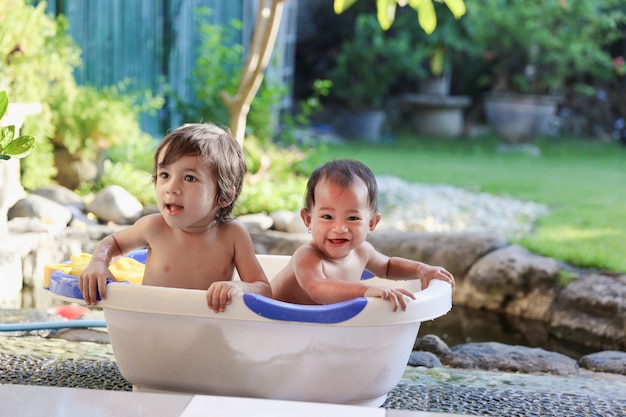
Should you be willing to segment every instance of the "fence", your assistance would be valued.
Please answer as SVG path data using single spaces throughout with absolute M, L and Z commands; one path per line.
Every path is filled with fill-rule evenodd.
M 69 32 L 82 50 L 83 66 L 74 74 L 78 83 L 100 87 L 114 85 L 123 80 L 129 80 L 133 88 L 140 90 L 149 90 L 156 94 L 163 93 L 167 85 L 179 96 L 185 99 L 191 96 L 187 83 L 187 79 L 195 64 L 197 50 L 199 43 L 196 9 L 202 6 L 211 9 L 212 13 L 206 18 L 210 24 L 223 25 L 234 19 L 242 21 L 241 44 L 247 46 L 252 32 L 258 2 L 254 0 L 50 0 L 47 4 L 48 13 L 65 15 L 69 23 Z M 281 29 L 275 50 L 274 66 L 270 69 L 272 79 L 283 83 L 291 90 L 293 77 L 297 0 L 290 0 L 286 2 Z M 167 104 L 156 116 L 142 115 L 141 125 L 143 130 L 160 138 L 168 128 L 179 123 L 179 115 Z M 281 105 L 281 109 L 292 106 L 289 95 Z

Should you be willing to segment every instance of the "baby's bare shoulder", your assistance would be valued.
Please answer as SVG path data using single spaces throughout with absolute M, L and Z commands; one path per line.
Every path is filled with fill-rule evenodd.
M 130 228 L 150 230 L 157 232 L 162 231 L 167 225 L 165 221 L 160 213 L 155 213 L 146 215 L 137 220 Z
M 218 233 L 221 239 L 237 240 L 240 239 L 251 239 L 250 234 L 247 228 L 244 224 L 240 222 L 235 220 L 230 221 L 219 225 Z

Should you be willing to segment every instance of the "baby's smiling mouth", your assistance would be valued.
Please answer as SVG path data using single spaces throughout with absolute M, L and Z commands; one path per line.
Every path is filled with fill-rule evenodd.
M 343 238 L 339 238 L 337 239 L 328 239 L 331 244 L 336 244 L 334 245 L 342 244 L 348 242 L 348 239 Z

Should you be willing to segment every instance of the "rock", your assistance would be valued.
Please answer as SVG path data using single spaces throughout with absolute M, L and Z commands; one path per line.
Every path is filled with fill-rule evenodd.
M 155 204 L 146 204 L 148 205 L 144 205 L 143 209 L 142 216 L 145 216 L 151 214 L 155 214 L 160 212 L 158 206 Z
M 141 203 L 131 194 L 120 186 L 114 185 L 106 187 L 96 194 L 95 198 L 87 205 L 87 209 L 94 214 L 103 222 L 111 222 L 122 225 L 132 224 L 142 215 L 143 207 Z
M 72 214 L 72 219 L 69 226 L 86 228 L 88 226 L 93 226 L 98 224 L 97 220 L 90 217 L 78 208 L 78 207 L 70 205 L 65 206 L 69 209 Z
M 583 356 L 577 363 L 583 368 L 591 371 L 598 372 L 612 373 L 617 374 L 626 375 L 626 352 L 618 351 L 603 351 Z
M 612 349 L 626 349 L 626 274 L 615 277 L 605 275 L 591 274 L 570 282 L 559 293 L 552 307 L 549 323 L 554 334 L 562 338 L 584 344 L 594 346 L 599 344 Z
M 431 334 L 416 338 L 413 350 L 418 351 L 424 351 L 432 353 L 438 356 L 442 356 L 449 355 L 451 351 L 447 344 L 441 340 L 438 336 Z
M 307 233 L 303 233 L 297 234 L 280 232 L 269 230 L 264 232 L 256 231 L 250 231 L 257 253 L 261 254 L 282 255 L 292 255 L 297 248 L 311 239 L 311 236 Z
M 509 245 L 505 239 L 495 234 L 478 232 L 472 233 L 440 233 L 418 232 L 404 232 L 389 230 L 375 230 L 367 239 L 376 249 L 389 256 L 396 256 L 420 261 L 434 265 L 441 265 L 450 271 L 457 279 L 457 283 L 461 281 L 473 264 L 487 254 L 497 249 Z
M 256 214 L 249 214 L 238 216 L 237 220 L 246 226 L 249 231 L 253 230 L 264 231 L 269 230 L 273 225 L 273 221 L 271 217 L 267 215 L 262 213 Z
M 308 230 L 303 221 L 298 211 L 293 217 L 287 228 L 287 232 L 292 233 L 308 233 Z
M 415 351 L 411 353 L 408 361 L 408 365 L 415 367 L 421 366 L 429 368 L 437 367 L 441 367 L 442 364 L 438 357 L 434 354 L 429 352 Z
M 61 329 L 54 332 L 54 337 L 70 341 L 106 344 L 111 344 L 108 332 L 106 330 L 102 330 L 89 328 L 75 328 L 73 329 Z
M 41 196 L 56 202 L 64 206 L 72 206 L 77 208 L 83 212 L 86 210 L 86 206 L 80 196 L 71 190 L 60 185 L 52 184 L 54 185 L 49 185 L 43 186 L 32 191 L 31 194 L 33 194 Z
M 55 301 L 43 287 L 45 265 L 59 262 L 59 260 L 68 259 L 72 254 L 80 252 L 80 242 L 72 238 L 60 237 L 63 233 L 62 231 L 57 234 L 43 233 L 10 233 L 6 236 L 0 237 L 0 286 L 1 300 L 10 294 L 9 290 L 13 285 L 17 288 L 29 287 L 33 290 L 27 295 L 23 292 L 13 305 L 16 309 L 33 302 L 38 308 L 47 308 Z M 11 262 L 6 264 L 5 260 Z M 29 301 L 28 297 L 32 297 Z M 5 304 L 5 308 L 9 306 Z
M 278 210 L 270 213 L 270 217 L 272 218 L 273 222 L 273 229 L 277 231 L 284 232 L 289 232 L 289 225 L 293 220 L 295 216 L 295 212 L 287 210 Z
M 484 343 L 470 343 L 455 346 L 451 348 L 451 353 L 442 358 L 442 362 L 447 366 L 458 368 L 490 370 L 509 372 L 538 373 L 545 373 L 561 375 L 577 374 L 579 370 L 577 362 L 573 359 L 555 352 L 550 352 L 540 348 L 531 348 L 523 346 L 513 346 L 495 342 L 486 342 Z
M 469 270 L 465 278 L 464 284 L 454 295 L 457 303 L 474 308 L 486 308 L 498 311 L 505 311 L 509 309 L 521 316 L 529 318 L 546 320 L 549 315 L 549 310 L 552 302 L 560 268 L 558 263 L 553 259 L 534 254 L 519 245 L 512 245 L 491 252 L 474 263 Z
M 105 237 L 110 234 L 128 227 L 127 225 L 102 225 L 98 224 L 87 227 L 69 227 L 60 232 L 56 239 L 61 242 L 72 241 L 79 242 L 80 249 L 72 251 L 72 254 L 85 253 L 92 254 L 99 242 Z M 65 260 L 70 258 L 67 257 L 62 259 Z
M 33 194 L 29 194 L 24 198 L 20 200 L 8 211 L 8 219 L 21 218 L 33 218 L 37 224 L 42 224 L 52 231 L 58 231 L 66 227 L 72 218 L 72 213 L 68 208 L 50 199 Z M 24 232 L 29 230 L 20 230 Z M 42 230 L 33 230 L 36 231 L 44 231 Z

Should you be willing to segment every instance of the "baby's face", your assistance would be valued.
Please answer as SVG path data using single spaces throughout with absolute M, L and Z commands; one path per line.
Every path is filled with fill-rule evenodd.
M 160 157 L 158 166 L 155 187 L 158 206 L 165 220 L 170 227 L 191 232 L 199 232 L 211 226 L 220 207 L 216 203 L 217 184 L 213 176 L 198 156 L 184 156 L 168 165 L 163 165 Z
M 368 234 L 375 226 L 374 214 L 370 210 L 368 202 L 368 191 L 366 185 L 360 178 L 356 178 L 354 182 L 347 188 L 326 180 L 321 181 L 315 188 L 315 204 L 310 210 L 310 227 L 314 243 L 330 257 L 344 257 L 353 249 L 358 246 L 366 239 Z

